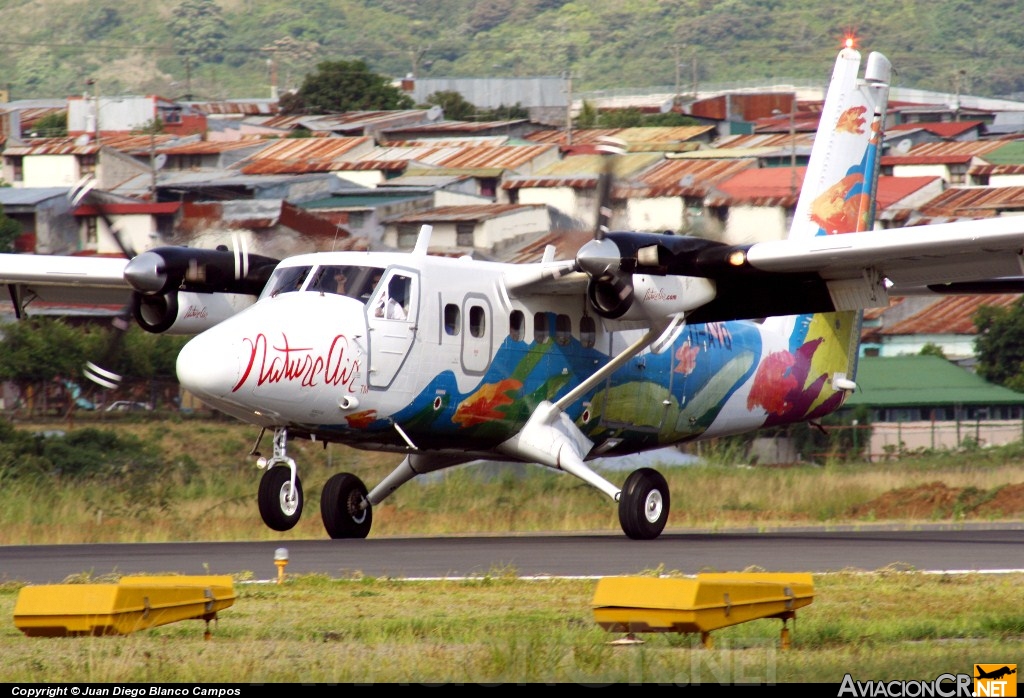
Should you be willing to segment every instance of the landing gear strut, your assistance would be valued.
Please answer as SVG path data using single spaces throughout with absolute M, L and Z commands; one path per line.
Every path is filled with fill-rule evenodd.
M 267 468 L 261 480 L 258 493 L 258 505 L 261 516 L 265 524 L 272 529 L 279 531 L 287 531 L 294 527 L 300 519 L 303 506 L 303 496 L 301 483 L 296 471 L 296 464 L 286 453 L 287 429 L 280 428 L 275 430 L 273 446 L 274 454 L 270 461 L 263 462 L 260 458 L 261 466 Z

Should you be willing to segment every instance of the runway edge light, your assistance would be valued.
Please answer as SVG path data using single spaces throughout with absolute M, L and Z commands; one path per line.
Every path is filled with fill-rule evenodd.
M 14 609 L 14 624 L 28 636 L 54 637 L 92 635 L 123 635 L 152 627 L 190 619 L 206 620 L 205 638 L 210 638 L 209 621 L 216 619 L 218 612 L 232 606 L 236 597 L 230 575 L 202 576 L 162 576 L 125 576 L 117 584 L 69 584 L 26 586 L 20 590 Z
M 796 616 L 796 610 L 811 604 L 814 596 L 813 578 L 810 573 L 699 573 L 695 578 L 609 577 L 599 579 L 592 602 L 595 621 L 605 630 L 630 634 L 653 632 L 700 633 L 702 642 L 709 649 L 712 645 L 710 634 L 713 630 L 761 618 L 778 618 L 784 621 L 780 639 L 782 649 L 789 648 L 789 631 L 785 623 Z

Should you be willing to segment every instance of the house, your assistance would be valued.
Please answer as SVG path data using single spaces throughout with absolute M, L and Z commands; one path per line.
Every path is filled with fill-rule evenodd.
M 922 143 L 912 147 L 904 153 L 897 148 L 881 158 L 881 174 L 896 176 L 939 176 L 951 185 L 959 185 L 968 184 L 968 172 L 972 165 L 983 163 L 986 154 L 1000 148 L 1004 143 L 1000 141 L 943 142 Z
M 428 212 L 438 205 L 436 195 L 438 189 L 432 186 L 380 187 L 373 188 L 352 186 L 325 197 L 315 199 L 301 203 L 303 209 L 343 227 L 353 235 L 366 239 L 371 245 L 380 243 L 384 237 L 385 221 L 408 215 Z M 474 203 L 480 203 L 479 198 L 473 197 Z
M 712 239 L 721 239 L 723 232 L 723 222 L 715 210 L 706 206 L 707 197 L 713 193 L 718 184 L 747 169 L 757 167 L 758 162 L 755 158 L 739 159 L 689 159 L 671 158 L 658 163 L 634 176 L 630 181 L 617 183 L 613 190 L 614 199 L 620 200 L 625 210 L 625 225 L 627 229 L 653 232 L 670 231 L 681 234 L 690 234 Z
M 548 165 L 529 175 L 510 176 L 503 182 L 504 199 L 522 204 L 543 204 L 552 211 L 552 228 L 586 229 L 593 230 L 598 221 L 601 176 L 608 172 L 613 182 L 617 184 L 630 181 L 632 177 L 663 160 L 663 154 L 640 152 L 611 156 L 594 153 L 571 155 Z M 625 212 L 621 196 L 616 206 L 616 194 L 612 191 L 612 210 L 610 224 L 613 228 L 625 227 Z
M 977 328 L 972 320 L 982 306 L 1008 308 L 1020 299 L 1021 294 L 918 296 L 893 298 L 888 308 L 866 311 L 862 330 L 861 355 L 872 357 L 890 357 L 919 354 L 927 344 L 939 347 L 947 359 L 969 369 L 974 363 Z
M 310 138 L 289 138 L 272 140 L 233 166 L 244 175 L 291 175 L 315 173 L 327 173 L 336 171 L 341 164 L 353 161 L 375 149 L 373 139 L 365 136 L 352 137 Z
M 72 96 L 67 99 L 67 119 L 68 135 L 73 138 L 84 135 L 99 139 L 114 135 L 122 135 L 150 128 L 159 122 L 162 133 L 178 136 L 183 136 L 206 133 L 207 125 L 206 115 L 188 105 L 154 95 L 109 97 L 97 95 L 95 96 Z
M 437 253 L 463 253 L 476 251 L 487 256 L 494 256 L 506 248 L 546 233 L 550 225 L 546 207 L 539 204 L 497 204 L 489 203 L 473 206 L 455 206 L 441 207 L 418 213 L 399 216 L 385 221 L 384 243 L 390 247 L 411 251 L 423 224 L 432 226 L 431 251 Z
M 255 137 L 248 137 L 230 141 L 212 140 L 197 140 L 172 143 L 155 149 L 157 161 L 156 166 L 163 172 L 183 172 L 224 170 L 266 148 L 276 141 Z
M 156 149 L 175 140 L 175 136 L 160 134 L 153 136 L 111 136 L 98 142 L 88 137 L 44 138 L 7 146 L 3 152 L 3 179 L 14 187 L 49 187 L 56 186 L 73 187 L 85 177 L 95 178 L 98 189 L 128 195 L 150 194 L 154 176 L 154 169 L 149 162 Z
M 1024 214 L 1024 185 L 1012 186 L 994 187 L 960 186 L 947 188 L 935 197 L 918 205 L 915 216 L 911 216 L 907 221 L 907 225 L 918 224 L 924 219 L 934 220 L 943 219 L 949 220 L 971 218 L 977 219 Z
M 859 361 L 856 378 L 857 388 L 847 399 L 842 408 L 846 412 L 867 408 L 871 415 L 871 441 L 869 451 L 872 458 L 877 459 L 906 450 L 962 448 L 969 445 L 997 445 L 1019 441 L 1024 430 L 1024 394 L 986 382 L 977 375 L 938 356 L 864 357 Z
M 15 242 L 15 252 L 47 254 L 70 254 L 79 251 L 78 228 L 71 212 L 72 205 L 68 195 L 70 191 L 65 187 L 42 187 L 24 188 L 0 187 L 0 206 L 6 216 L 14 220 L 21 226 L 22 234 Z
M 721 241 L 730 244 L 746 244 L 761 241 L 783 239 L 787 236 L 807 167 L 799 167 L 791 170 L 780 168 L 748 168 L 717 184 L 714 191 L 705 198 L 705 207 L 718 217 L 721 227 Z

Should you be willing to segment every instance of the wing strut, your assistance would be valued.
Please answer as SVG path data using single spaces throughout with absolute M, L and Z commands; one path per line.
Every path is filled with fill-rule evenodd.
M 497 447 L 500 452 L 519 459 L 538 463 L 570 473 L 618 501 L 621 495 L 621 489 L 593 471 L 584 461 L 594 445 L 563 410 L 568 407 L 600 383 L 621 366 L 656 341 L 661 344 L 677 334 L 685 324 L 681 312 L 665 327 L 653 327 L 576 387 L 554 403 L 544 401 L 536 408 L 525 426 L 514 436 Z

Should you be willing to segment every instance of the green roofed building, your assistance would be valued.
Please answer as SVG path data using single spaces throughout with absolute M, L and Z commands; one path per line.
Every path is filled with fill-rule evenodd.
M 969 443 L 980 446 L 998 445 L 1020 441 L 1024 435 L 1024 394 L 987 382 L 977 375 L 938 356 L 914 355 L 891 357 L 860 357 L 856 378 L 857 389 L 844 404 L 844 412 L 864 407 L 870 410 L 870 425 L 851 425 L 856 430 L 870 430 L 869 458 L 876 459 L 916 449 L 960 449 Z
M 940 357 L 931 355 L 915 355 L 891 357 L 863 357 L 859 359 L 856 377 L 857 389 L 844 404 L 844 408 L 869 407 L 873 422 L 900 422 L 926 420 L 1020 419 L 1024 414 L 1024 394 L 987 382 L 979 376 Z

